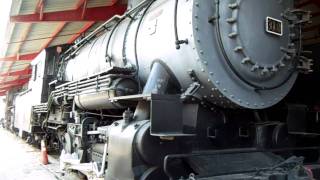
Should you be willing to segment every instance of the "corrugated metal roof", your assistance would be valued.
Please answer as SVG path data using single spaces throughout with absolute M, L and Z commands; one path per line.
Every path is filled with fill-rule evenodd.
M 20 11 L 16 14 L 30 14 L 34 13 L 35 10 L 38 2 L 38 0 L 27 0 L 21 1 L 22 4 L 20 5 L 20 2 L 18 2 L 19 4 L 15 5 L 17 4 L 13 3 L 13 6 L 21 6 L 20 8 Z
M 0 74 L 5 74 L 11 72 L 20 71 L 28 68 L 32 59 L 28 59 L 26 62 L 23 58 L 30 57 L 34 54 L 38 53 L 45 47 L 47 47 L 65 44 L 77 38 L 87 29 L 88 33 L 103 22 L 82 21 L 70 22 L 57 21 L 59 22 L 44 22 L 39 21 L 35 22 L 9 23 L 7 29 L 7 44 L 3 54 L 5 57 L 10 59 L 10 61 L 0 61 Z M 12 0 L 12 3 L 10 15 L 12 16 L 31 15 L 35 15 L 41 18 L 41 14 L 46 13 L 62 12 L 67 11 L 83 12 L 83 5 L 86 4 L 86 8 L 102 7 L 111 5 L 115 0 Z M 16 80 L 23 76 L 0 76 L 0 82 Z M 10 62 L 19 56 L 21 60 L 13 62 Z M 123 0 L 120 1 L 123 5 Z
M 78 2 L 78 0 L 67 0 L 69 1 L 61 0 L 46 0 L 45 5 L 44 12 L 50 12 L 59 11 L 63 11 L 75 9 Z

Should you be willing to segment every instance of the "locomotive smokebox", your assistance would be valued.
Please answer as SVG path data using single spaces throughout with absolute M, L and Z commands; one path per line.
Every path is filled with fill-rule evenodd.
M 294 69 L 296 48 L 292 40 L 294 28 L 283 16 L 287 10 L 288 7 L 292 7 L 292 1 L 279 1 L 275 0 L 267 1 L 245 0 L 234 0 L 232 1 L 196 1 L 194 3 L 192 22 L 193 23 L 194 43 L 199 57 L 197 63 L 199 68 L 197 72 L 201 78 L 204 85 L 209 87 L 207 92 L 204 92 L 203 97 L 206 96 L 210 101 L 225 107 L 232 107 L 237 106 L 254 109 L 261 109 L 269 107 L 277 103 L 284 98 L 296 80 L 297 74 Z

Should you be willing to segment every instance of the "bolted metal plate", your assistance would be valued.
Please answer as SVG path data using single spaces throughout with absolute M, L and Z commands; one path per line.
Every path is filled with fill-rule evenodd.
M 227 107 L 233 107 L 238 106 L 253 109 L 260 109 L 267 108 L 279 102 L 290 90 L 297 77 L 297 73 L 292 72 L 292 61 L 285 50 L 289 48 L 290 44 L 290 31 L 288 23 L 280 16 L 284 11 L 292 5 L 292 1 L 286 1 L 272 0 L 268 1 L 258 0 L 250 0 L 210 1 L 194 0 L 193 16 L 194 36 L 195 40 L 202 43 L 195 43 L 202 62 L 207 62 L 205 71 L 210 80 L 211 89 L 217 91 L 224 96 L 219 99 L 214 99 L 212 102 L 220 101 L 227 102 Z M 265 31 L 266 17 L 272 17 L 283 21 L 283 36 L 276 36 Z M 208 20 L 214 19 L 209 23 Z
M 287 8 L 291 6 L 289 1 L 269 0 L 271 1 L 251 0 L 238 0 L 234 1 L 221 1 L 219 5 L 219 10 L 220 18 L 219 22 L 221 34 L 222 42 L 228 57 L 233 66 L 238 73 L 248 81 L 254 84 L 268 87 L 275 86 L 282 83 L 288 76 L 288 72 L 292 67 L 292 58 L 285 52 L 280 49 L 283 48 L 289 49 L 290 42 L 289 33 L 290 35 L 289 25 L 286 20 L 281 17 L 281 14 L 285 12 Z M 282 36 L 276 36 L 267 32 L 266 31 L 266 18 L 272 18 L 282 22 L 283 26 L 281 29 Z

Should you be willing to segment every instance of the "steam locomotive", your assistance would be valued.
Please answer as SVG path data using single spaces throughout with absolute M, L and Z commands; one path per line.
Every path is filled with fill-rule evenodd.
M 293 9 L 293 0 L 280 1 L 276 0 L 132 0 L 128 2 L 128 11 L 123 16 L 115 16 L 72 46 L 58 47 L 63 49 L 62 53 L 55 47 L 46 49 L 32 64 L 34 71 L 27 90 L 17 95 L 15 99 L 15 127 L 30 136 L 30 141 L 37 141 L 43 138 L 47 139 L 48 144 L 61 150 L 60 162 L 63 169 L 67 171 L 79 171 L 90 177 L 104 178 L 108 180 L 132 180 L 197 179 L 201 180 L 218 179 L 307 179 L 311 177 L 310 172 L 306 170 L 304 163 L 317 162 L 319 156 L 320 128 L 316 108 L 318 96 L 308 98 L 303 96 L 307 82 L 302 78 L 317 77 L 311 74 L 313 62 L 308 56 L 309 52 L 304 50 L 302 42 L 302 27 L 310 21 L 310 12 Z

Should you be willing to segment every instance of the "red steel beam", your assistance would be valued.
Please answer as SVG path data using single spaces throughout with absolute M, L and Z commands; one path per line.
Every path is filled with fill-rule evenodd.
M 27 77 L 23 78 L 10 81 L 2 82 L 0 82 L 0 86 L 8 85 L 15 84 L 19 84 L 28 82 L 29 78 L 30 77 Z
M 7 82 L 2 82 L 0 85 L 1 86 L 0 89 L 0 96 L 1 96 L 5 95 L 7 91 L 13 88 L 22 86 L 29 81 L 29 78 L 25 78 L 23 79 L 19 79 Z
M 0 58 L 0 61 L 11 61 L 24 60 L 28 60 L 30 61 L 34 59 L 39 53 L 40 52 L 28 54 L 19 55 L 4 57 Z
M 29 24 L 27 28 L 23 33 L 21 36 L 22 38 L 22 42 L 18 44 L 17 50 L 16 52 L 17 56 L 16 61 L 18 61 L 20 57 L 20 50 L 22 46 L 23 42 L 24 41 L 26 40 L 29 33 L 32 27 L 32 24 Z M 14 64 L 14 61 L 11 61 L 11 63 L 8 68 L 7 71 L 7 73 L 10 73 L 11 69 Z M 3 76 L 5 77 L 3 81 L 6 81 L 8 76 Z
M 48 40 L 41 48 L 40 52 L 49 46 L 55 38 L 63 29 L 67 23 L 65 22 L 63 22 L 59 24 L 56 30 L 55 30 L 53 34 Z
M 19 53 L 23 43 L 27 40 L 27 37 L 29 33 L 30 32 L 32 27 L 32 23 L 30 24 L 28 24 L 28 26 L 26 30 L 25 30 L 21 36 L 22 38 L 21 37 L 22 41 L 18 44 L 17 53 L 18 55 Z
M 89 1 L 85 0 L 84 0 L 83 7 L 82 5 L 82 10 L 81 19 L 84 19 L 85 13 L 86 15 L 87 3 Z
M 0 91 L 7 91 L 13 88 L 18 87 L 19 87 L 25 84 L 26 83 L 17 83 L 19 84 L 14 84 L 6 87 L 2 87 L 1 86 Z
M 83 4 L 86 3 L 84 2 L 88 0 L 79 0 L 75 7 L 75 9 L 79 9 L 79 8 L 83 7 Z M 118 0 L 113 0 L 109 3 L 108 4 L 107 6 L 113 6 L 116 2 L 117 4 Z
M 27 68 L 27 69 L 17 71 L 5 73 L 0 74 L 0 77 L 11 76 L 17 76 L 30 75 L 32 73 L 32 69 L 31 68 Z
M 10 71 L 15 62 L 13 61 L 12 60 L 7 70 L 7 72 L 11 72 Z M 8 79 L 7 75 L 3 80 L 3 81 L 7 81 L 7 77 Z
M 38 0 L 36 7 L 36 12 L 38 12 L 38 14 L 41 10 L 41 6 L 45 5 L 44 4 L 44 0 Z
M 14 84 L 6 87 L 0 87 L 0 92 L 2 91 L 6 91 L 5 92 L 10 90 L 14 88 L 23 86 L 26 82 L 18 84 Z
M 0 76 L 5 77 L 2 82 L 5 82 L 9 76 L 18 76 L 18 80 L 19 82 L 16 84 L 11 84 L 11 86 L 9 82 L 9 86 L 5 88 L 7 89 L 1 89 L 5 92 L 17 86 L 20 86 L 27 82 L 28 80 L 29 79 L 25 80 L 23 79 L 21 82 L 20 80 L 21 76 L 30 75 L 31 71 L 31 70 L 29 67 L 29 66 L 25 69 L 20 71 L 10 72 L 12 67 L 14 63 L 14 61 L 23 60 L 33 60 L 38 54 L 39 53 L 24 55 L 20 56 L 20 51 L 23 44 L 27 39 L 28 35 L 30 32 L 32 27 L 32 23 L 30 24 L 28 24 L 28 26 L 21 36 L 22 41 L 18 45 L 16 53 L 16 56 L 7 57 L 3 58 L 0 58 L 0 62 L 1 60 L 8 61 L 12 61 L 9 67 L 8 68 L 7 73 L 1 74 L 0 75 Z M 36 6 L 35 12 L 38 12 L 40 15 L 40 20 L 43 13 L 44 3 L 45 0 L 38 0 L 38 2 Z
M 39 52 L 27 54 L 19 55 L 4 57 L 0 58 L 0 61 L 11 61 L 28 60 L 30 61 L 36 58 L 37 56 L 41 51 L 39 51 Z M 52 37 L 50 37 L 50 39 L 45 43 L 47 44 L 44 44 L 41 50 L 42 50 L 48 46 L 59 33 L 62 30 L 66 23 L 61 23 L 57 29 L 54 33 Z
M 92 25 L 96 22 L 91 21 L 93 22 L 87 22 L 79 32 L 71 37 L 67 42 L 68 44 L 72 43 L 85 32 L 91 27 L 92 27 Z
M 43 18 L 41 21 L 39 18 L 39 13 L 24 15 L 20 15 L 12 16 L 10 17 L 10 21 L 15 23 L 20 22 L 25 22 L 29 23 L 34 22 L 46 22 L 51 21 L 55 22 L 60 21 L 69 21 L 67 22 L 74 21 L 104 21 L 110 18 L 116 14 L 123 14 L 127 8 L 126 5 L 116 5 L 112 6 L 107 6 L 101 7 L 87 8 L 83 18 L 81 17 L 82 15 L 82 11 L 81 7 L 80 9 L 64 11 L 53 12 L 43 13 Z
M 36 7 L 36 8 L 35 12 L 39 14 L 39 20 L 42 20 L 43 18 L 44 3 L 45 0 L 38 0 Z
M 82 7 L 86 0 L 79 0 L 75 7 L 75 9 L 78 9 Z
M 65 27 L 66 23 L 67 22 L 63 22 L 63 24 L 62 22 L 54 32 L 51 38 L 49 38 L 49 39 L 41 48 L 40 52 L 44 49 L 50 45 L 50 44 L 54 39 L 62 30 Z M 24 74 L 23 73 L 21 74 L 21 70 L 18 75 L 20 79 L 20 77 L 23 75 L 29 75 L 27 73 L 29 72 L 24 71 Z M 13 61 L 12 63 L 9 67 L 8 69 L 8 73 L 6 74 L 10 74 L 10 72 L 11 66 L 13 65 Z M 26 82 L 23 81 L 23 83 L 17 83 L 19 84 L 23 84 L 25 83 L 29 80 L 26 80 Z M 12 74 L 16 74 L 18 73 L 11 73 Z M 19 57 L 18 55 L 17 60 Z

